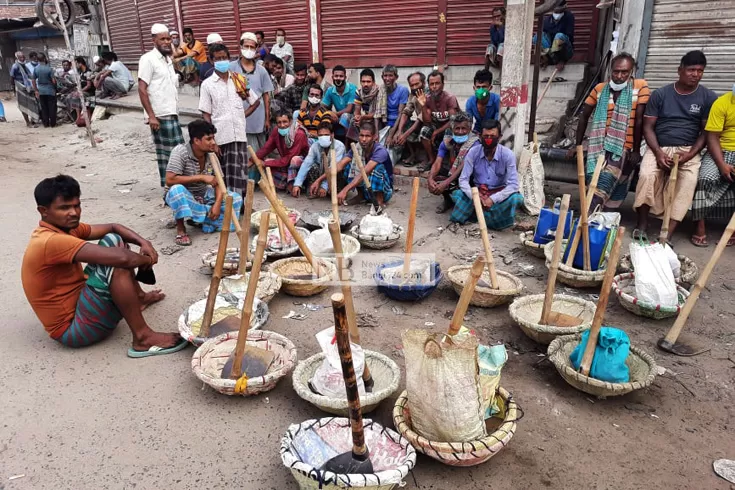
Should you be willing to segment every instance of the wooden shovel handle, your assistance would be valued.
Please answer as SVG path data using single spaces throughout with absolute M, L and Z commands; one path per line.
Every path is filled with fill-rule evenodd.
M 219 160 L 216 154 L 212 152 L 208 153 L 210 161 L 218 183 L 218 186 L 223 194 L 223 196 L 227 196 L 228 194 L 227 188 L 224 179 Z M 238 238 L 241 242 L 241 236 L 242 230 L 236 216 L 234 223 L 235 228 Z M 231 208 L 232 204 L 229 205 Z
M 267 242 L 267 234 L 269 223 L 269 212 L 262 212 L 256 249 L 251 269 L 245 298 L 242 311 L 241 320 L 238 337 L 235 349 L 235 354 L 230 375 L 230 379 L 237 379 L 241 377 L 242 373 L 242 363 L 253 310 L 253 304 L 258 283 L 261 266 Z
M 581 235 L 583 250 L 583 268 L 586 272 L 591 270 L 590 246 L 589 239 L 588 216 L 588 207 L 585 206 L 586 200 L 585 165 L 583 149 L 582 145 L 576 146 L 577 162 L 578 181 L 580 200 L 580 224 L 577 229 L 581 231 Z
M 405 256 L 403 267 L 403 272 L 404 280 L 407 279 L 410 271 L 410 265 L 413 242 L 415 223 L 420 182 L 419 177 L 414 177 L 413 181 L 410 205 L 408 226 L 406 235 Z
M 247 268 L 247 263 L 250 259 L 249 241 L 250 239 L 250 223 L 252 214 L 254 195 L 255 183 L 252 179 L 248 179 L 247 186 L 244 213 L 242 219 L 242 230 L 239 265 L 239 274 L 244 275 Z
M 286 245 L 286 235 L 284 225 L 280 217 L 276 216 L 277 225 L 281 242 L 281 248 L 284 248 Z M 267 178 L 271 188 L 275 193 L 275 186 L 274 181 L 270 167 L 266 167 L 266 172 Z
M 539 97 L 538 101 L 536 105 L 537 110 L 539 109 L 538 108 L 541 104 L 544 99 L 544 98 L 551 86 L 558 72 L 558 68 L 555 68 L 548 80 L 544 88 Z
M 670 344 L 675 344 L 687 320 L 708 280 L 711 273 L 721 256 L 730 239 L 735 231 L 735 212 L 729 222 L 709 261 L 697 280 L 691 292 L 673 325 L 664 340 Z
M 362 176 L 365 187 L 369 191 L 371 190 L 369 178 L 366 173 L 362 159 L 358 151 L 357 145 L 354 143 L 352 143 L 351 146 L 353 154 L 353 161 L 355 165 L 356 165 Z
M 336 157 L 334 148 L 331 148 L 330 151 L 330 189 L 333 219 L 339 223 L 339 206 L 337 194 L 338 194 L 337 183 L 337 174 Z
M 476 286 L 484 270 L 486 261 L 484 257 L 478 256 L 472 266 L 464 286 L 449 326 L 448 335 L 452 336 L 457 334 L 462 326 L 463 320 Z
M 605 159 L 604 155 L 600 155 L 598 158 L 587 193 L 586 200 L 584 205 L 588 211 L 592 203 L 592 200 L 595 194 L 601 171 L 604 165 Z M 572 239 L 571 245 L 568 245 L 569 251 L 565 265 L 572 267 L 573 261 L 577 251 L 580 240 L 581 234 L 578 228 Z
M 549 317 L 551 313 L 554 293 L 562 247 L 567 215 L 571 196 L 566 193 L 563 197 L 560 209 L 559 220 L 556 231 L 552 257 L 549 268 L 549 272 L 542 311 L 539 323 L 543 325 L 549 325 Z
M 664 200 L 665 205 L 662 225 L 659 237 L 659 242 L 664 246 L 667 242 L 671 212 L 673 204 L 678 176 L 678 169 L 680 156 L 678 153 L 673 156 L 673 167 L 670 174 L 669 181 L 667 185 L 667 191 Z
M 472 188 L 472 198 L 481 234 L 482 241 L 485 253 L 485 258 L 489 272 L 491 281 L 491 285 L 493 289 L 499 289 L 499 284 L 496 271 L 486 223 L 480 198 L 478 189 L 475 187 Z
M 346 389 L 352 433 L 353 445 L 353 455 L 364 455 L 368 451 L 365 442 L 364 431 L 361 408 L 356 377 L 353 364 L 344 299 L 342 294 L 336 293 L 331 298 L 334 314 L 336 339 L 342 367 Z
M 617 268 L 625 232 L 625 227 L 620 227 L 608 259 L 600 294 L 593 319 L 580 367 L 580 372 L 585 376 L 589 376 L 591 365 L 594 357 L 597 341 L 604 317 L 612 286 L 612 284 Z
M 232 220 L 232 197 L 227 193 L 225 200 L 225 213 L 219 239 L 219 243 L 214 270 L 208 294 L 201 326 L 199 336 L 207 339 L 213 316 L 214 307 L 220 284 L 230 231 L 230 224 Z

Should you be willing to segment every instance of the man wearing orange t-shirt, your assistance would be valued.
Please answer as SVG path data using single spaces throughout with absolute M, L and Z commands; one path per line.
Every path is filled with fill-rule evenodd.
M 147 306 L 163 299 L 165 295 L 159 290 L 144 292 L 136 279 L 135 269 L 148 270 L 157 262 L 157 253 L 151 243 L 133 231 L 119 224 L 90 225 L 81 222 L 80 188 L 78 182 L 70 176 L 59 175 L 42 181 L 35 187 L 34 195 L 42 221 L 32 234 L 22 262 L 21 277 L 24 290 L 29 303 L 51 337 L 69 347 L 87 346 L 106 338 L 124 317 L 133 335 L 132 346 L 127 353 L 131 357 L 144 357 L 175 352 L 184 348 L 188 343 L 177 334 L 157 332 L 151 329 L 142 316 L 142 310 Z M 140 246 L 139 253 L 132 252 L 127 244 Z M 86 240 L 99 240 L 97 245 Z M 88 264 L 83 271 L 81 262 Z

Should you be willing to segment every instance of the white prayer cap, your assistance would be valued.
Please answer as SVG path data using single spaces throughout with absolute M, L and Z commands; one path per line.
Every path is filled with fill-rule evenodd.
M 219 43 L 223 43 L 223 40 L 221 36 L 217 33 L 212 33 L 208 35 L 206 39 L 206 43 L 209 45 Z
M 100 61 L 100 57 L 98 56 L 93 56 L 93 63 L 98 63 Z
M 251 32 L 246 32 L 241 35 L 240 42 L 241 40 L 241 42 L 245 40 L 250 40 L 257 43 L 257 38 L 255 34 Z
M 170 32 L 169 31 L 168 27 L 163 24 L 157 23 L 152 25 L 151 30 L 151 35 L 156 35 L 166 33 Z
M 170 35 L 177 35 L 179 34 L 178 31 L 172 30 L 170 31 Z

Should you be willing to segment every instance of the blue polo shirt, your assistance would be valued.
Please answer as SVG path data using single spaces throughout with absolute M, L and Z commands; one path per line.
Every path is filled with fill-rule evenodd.
M 396 85 L 396 87 L 392 93 L 387 94 L 387 125 L 391 127 L 395 124 L 400 114 L 399 111 L 400 104 L 407 104 L 409 95 L 409 91 L 408 88 L 402 85 Z
M 355 96 L 357 88 L 354 84 L 346 81 L 344 88 L 343 93 L 339 94 L 336 87 L 333 85 L 328 87 L 322 100 L 322 104 L 330 110 L 337 112 L 344 110 L 348 105 L 354 103 Z
M 473 132 L 480 134 L 481 132 L 482 123 L 486 120 L 490 120 L 492 119 L 499 120 L 500 104 L 500 97 L 491 91 L 490 96 L 487 104 L 484 118 L 481 117 L 479 110 L 477 107 L 477 98 L 473 94 L 467 101 L 465 110 L 472 116 L 474 121 L 473 128 Z

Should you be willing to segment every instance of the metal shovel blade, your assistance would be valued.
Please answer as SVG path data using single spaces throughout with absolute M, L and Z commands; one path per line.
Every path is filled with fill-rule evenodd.
M 210 329 L 209 338 L 215 337 L 222 334 L 240 330 L 239 329 L 240 323 L 240 317 L 232 315 L 226 317 L 211 325 Z
M 575 327 L 580 325 L 584 322 L 581 318 L 558 312 L 553 311 L 549 314 L 548 321 L 548 325 L 560 327 Z
M 268 370 L 274 361 L 275 354 L 271 351 L 249 346 L 245 346 L 241 372 L 249 379 L 260 377 L 266 374 Z M 228 359 L 223 368 L 221 374 L 221 378 L 230 378 L 235 355 L 234 351 Z
M 369 450 L 362 455 L 355 454 L 351 451 L 344 453 L 336 456 L 324 463 L 320 470 L 327 471 L 337 474 L 367 474 L 374 473 L 373 465 L 369 457 Z
M 709 348 L 703 348 L 685 343 L 678 340 L 676 343 L 669 343 L 665 338 L 661 338 L 657 344 L 660 349 L 679 356 L 688 357 L 699 355 L 710 350 Z

